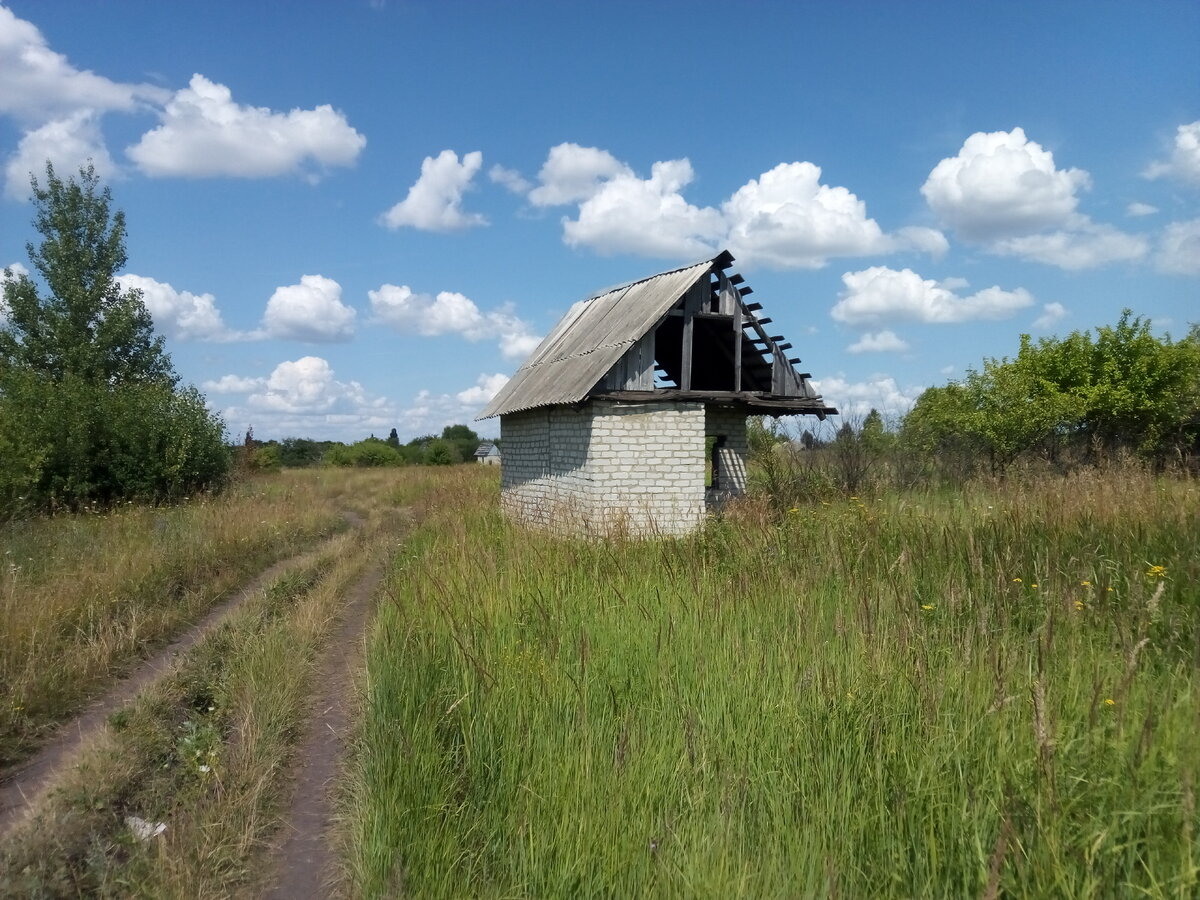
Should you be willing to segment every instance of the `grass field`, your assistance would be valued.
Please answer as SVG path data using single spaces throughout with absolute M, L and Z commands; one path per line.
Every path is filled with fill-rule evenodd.
M 381 561 L 389 567 L 367 648 L 354 750 L 340 785 L 339 847 L 349 896 L 530 897 L 1194 897 L 1200 889 L 1197 796 L 1200 757 L 1200 488 L 1132 471 L 818 502 L 790 508 L 750 499 L 688 539 L 645 542 L 567 540 L 523 531 L 498 517 L 496 472 L 466 466 L 436 469 L 295 472 L 246 484 L 235 494 L 184 508 L 44 520 L 4 535 L 12 557 L 0 627 L 4 672 L 43 705 L 43 731 L 271 559 L 289 555 L 296 565 L 251 598 L 120 713 L 32 816 L 0 844 L 0 896 L 254 896 L 269 880 L 269 846 L 278 834 L 315 667 L 349 584 Z M 138 842 L 126 822 L 131 814 L 169 827 L 158 839 Z M 9 728 L 8 747 L 30 747 L 39 730 Z
M 529 535 L 500 521 L 487 476 L 444 488 L 395 565 L 371 644 L 361 743 L 346 805 L 348 866 L 358 894 L 442 897 L 1112 896 L 1194 897 L 1199 889 L 1196 792 L 1200 765 L 1200 497 L 1194 484 L 1124 472 L 938 494 L 852 498 L 773 514 L 765 504 L 746 504 L 692 539 L 648 543 L 589 543 Z
M 154 683 L 109 718 L 108 728 L 90 742 L 31 816 L 0 839 L 0 897 L 222 897 L 258 884 L 265 847 L 279 829 L 280 802 L 292 778 L 296 733 L 306 714 L 315 657 L 339 611 L 346 588 L 366 567 L 389 559 L 423 484 L 393 471 L 291 473 L 247 483 L 230 495 L 172 510 L 132 510 L 113 517 L 65 518 L 33 523 L 34 534 L 60 539 L 49 546 L 51 559 L 30 559 L 40 580 L 14 584 L 13 595 L 25 603 L 47 584 L 70 584 L 70 574 L 93 567 L 108 593 L 92 600 L 90 613 L 103 629 L 119 632 L 140 624 L 126 615 L 135 604 L 157 610 L 163 639 L 195 618 L 200 596 L 210 601 L 271 559 L 312 541 L 310 537 L 352 520 L 353 527 L 291 558 L 291 569 L 263 585 Z M 89 685 L 60 638 L 60 655 L 28 659 L 29 684 L 52 683 L 61 668 L 80 680 L 77 694 L 94 693 L 118 674 L 118 663 L 134 666 L 134 659 L 113 660 Z M 155 591 L 162 569 L 175 573 L 181 555 L 191 560 L 187 592 Z M 167 824 L 166 831 L 152 842 L 138 842 L 127 823 L 130 816 Z M 70 711 L 46 695 L 46 722 L 61 719 Z M 157 517 L 167 522 L 168 537 L 155 538 Z M 90 547 L 86 563 L 74 559 L 80 546 Z M 129 603 L 102 601 L 131 594 Z M 89 599 L 81 589 L 74 595 L 81 604 Z M 52 633 L 71 636 L 69 627 Z

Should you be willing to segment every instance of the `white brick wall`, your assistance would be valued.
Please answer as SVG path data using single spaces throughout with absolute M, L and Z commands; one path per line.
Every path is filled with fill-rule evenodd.
M 705 512 L 705 451 L 706 415 L 702 402 L 631 404 L 595 400 L 576 410 L 562 406 L 505 415 L 501 419 L 502 471 L 502 507 L 506 513 L 536 525 L 574 532 L 601 533 L 620 531 L 641 535 L 686 533 L 700 524 Z M 727 434 L 727 470 L 744 485 L 745 416 L 729 413 L 719 420 L 720 434 Z

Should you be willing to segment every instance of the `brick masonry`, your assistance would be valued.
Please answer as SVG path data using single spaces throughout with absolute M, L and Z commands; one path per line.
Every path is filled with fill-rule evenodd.
M 607 534 L 620 532 L 644 536 L 685 534 L 699 525 L 712 501 L 744 491 L 746 483 L 746 415 L 733 409 L 708 408 L 701 402 L 634 403 L 592 400 L 579 407 L 549 407 L 501 416 L 502 476 L 502 507 L 506 514 L 537 526 L 574 533 Z M 705 437 L 725 435 L 719 454 L 720 493 L 705 489 Z

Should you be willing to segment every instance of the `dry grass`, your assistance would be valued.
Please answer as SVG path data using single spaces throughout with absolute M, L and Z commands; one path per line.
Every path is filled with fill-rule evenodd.
M 251 889 L 259 875 L 254 866 L 278 824 L 279 801 L 289 779 L 291 747 L 306 709 L 314 660 L 340 608 L 344 591 L 368 565 L 384 560 L 395 550 L 406 515 L 400 507 L 421 494 L 419 475 L 394 471 L 386 473 L 333 473 L 303 473 L 288 487 L 311 500 L 321 491 L 336 505 L 353 508 L 362 524 L 300 559 L 295 569 L 252 598 L 182 659 L 175 670 L 117 715 L 31 818 L 7 836 L 0 857 L 0 897 L 75 896 L 220 897 Z M 126 822 L 129 815 L 168 825 L 164 834 L 150 842 L 137 841 Z
M 362 509 L 382 483 L 377 473 L 295 472 L 244 482 L 220 497 L 202 498 L 171 508 L 130 507 L 102 513 L 71 515 L 12 523 L 0 530 L 0 733 L 0 767 L 22 757 L 53 727 L 106 687 L 111 681 L 257 570 L 345 526 L 344 514 Z

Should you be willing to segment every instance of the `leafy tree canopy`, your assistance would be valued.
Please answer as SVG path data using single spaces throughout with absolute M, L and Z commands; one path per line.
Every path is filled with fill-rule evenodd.
M 121 384 L 154 382 L 177 383 L 162 337 L 154 335 L 152 320 L 137 290 L 123 290 L 114 277 L 126 262 L 124 213 L 110 211 L 111 195 L 90 165 L 80 171 L 79 179 L 61 180 L 48 163 L 45 187 L 33 178 L 34 227 L 44 237 L 40 245 L 26 244 L 30 261 L 49 289 L 44 297 L 30 276 L 5 274 L 4 299 L 8 309 L 8 323 L 0 333 L 0 359 L 5 367 L 35 372 L 57 381 L 71 375 L 91 383 Z
M 223 440 L 223 422 L 206 408 L 203 397 L 193 388 L 182 388 L 138 292 L 123 290 L 115 277 L 126 261 L 124 215 L 111 210 L 111 197 L 90 165 L 80 170 L 78 179 L 60 179 L 48 163 L 45 186 L 32 178 L 35 229 L 43 236 L 40 245 L 27 244 L 30 261 L 46 288 L 44 294 L 31 276 L 6 270 L 2 291 L 8 319 L 0 331 L 0 463 L 0 518 L 25 508 L 77 507 L 87 503 L 109 503 L 124 499 L 169 500 L 221 483 L 230 463 Z

